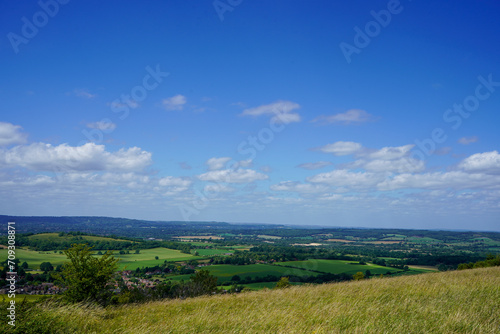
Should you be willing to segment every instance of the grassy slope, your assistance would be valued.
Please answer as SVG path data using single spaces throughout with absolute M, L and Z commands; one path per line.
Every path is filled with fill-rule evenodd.
M 174 300 L 104 309 L 73 307 L 47 310 L 53 318 L 75 328 L 74 332 L 83 333 L 335 333 L 343 332 L 356 333 L 500 333 L 500 267 L 479 269 L 370 280 L 313 286 L 294 287 L 283 290 L 266 290 L 236 295 L 226 295 L 180 300 Z

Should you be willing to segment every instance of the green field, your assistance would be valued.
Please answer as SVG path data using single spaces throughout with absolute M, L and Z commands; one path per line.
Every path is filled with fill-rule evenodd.
M 52 251 L 36 251 L 28 250 L 17 248 L 15 252 L 16 252 L 16 259 L 19 259 L 21 263 L 26 262 L 28 263 L 30 269 L 39 269 L 40 264 L 43 262 L 50 262 L 54 267 L 58 265 L 63 264 L 67 259 L 64 254 L 55 253 Z M 7 249 L 0 249 L 0 262 L 6 260 L 8 255 Z
M 409 237 L 408 239 L 407 237 L 407 242 L 411 243 L 424 244 L 430 244 L 441 243 L 444 241 L 428 237 Z
M 193 252 L 195 251 L 199 253 L 200 256 L 208 256 L 219 255 L 229 253 L 233 253 L 235 252 L 230 249 L 195 249 Z
M 121 255 L 116 252 L 114 254 L 115 258 L 120 260 L 118 264 L 120 270 L 126 269 L 129 270 L 134 270 L 141 267 L 153 267 L 161 264 L 165 261 L 185 261 L 189 260 L 202 259 L 190 254 L 186 254 L 182 253 L 178 250 L 168 249 L 169 248 L 157 247 L 159 248 L 145 249 L 141 249 L 139 254 L 134 254 L 131 250 L 131 254 L 127 254 Z M 155 259 L 155 256 L 158 256 L 158 260 Z
M 219 282 L 231 281 L 232 276 L 237 275 L 243 279 L 247 277 L 255 278 L 256 277 L 262 277 L 268 275 L 272 275 L 280 277 L 289 275 L 304 276 L 316 276 L 319 274 L 310 271 L 298 268 L 288 268 L 279 266 L 264 264 L 254 264 L 250 265 L 244 265 L 240 266 L 232 265 L 214 265 L 203 268 L 211 272 L 210 273 L 218 278 Z
M 358 272 L 364 272 L 369 269 L 373 275 L 386 274 L 387 272 L 396 273 L 402 271 L 398 269 L 376 265 L 373 264 L 361 265 L 356 262 L 351 261 L 335 260 L 311 259 L 312 260 L 282 262 L 276 263 L 276 265 L 289 266 L 302 269 L 318 271 L 334 274 L 339 274 L 343 273 L 352 275 Z
M 133 254 L 133 250 L 130 254 L 119 255 L 117 251 L 113 252 L 114 257 L 120 260 L 118 264 L 120 270 L 126 269 L 133 270 L 139 267 L 150 267 L 162 264 L 165 260 L 170 261 L 184 261 L 188 260 L 201 259 L 201 257 L 197 257 L 193 255 L 181 253 L 179 250 L 168 249 L 159 247 L 161 248 L 146 249 L 140 250 L 140 254 Z M 25 260 L 28 264 L 30 269 L 39 269 L 40 264 L 43 262 L 50 262 L 54 267 L 67 261 L 65 254 L 54 253 L 53 251 L 45 251 L 41 252 L 22 249 L 16 249 L 16 258 L 20 260 L 22 264 Z M 7 249 L 0 249 L 0 261 L 7 259 Z M 157 261 L 154 256 L 159 256 Z

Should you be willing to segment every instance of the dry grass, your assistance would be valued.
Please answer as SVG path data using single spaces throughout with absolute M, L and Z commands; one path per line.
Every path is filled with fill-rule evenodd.
M 52 308 L 47 306 L 45 310 L 52 317 L 70 325 L 76 333 L 291 333 L 500 333 L 500 267 L 427 274 L 394 278 L 374 279 L 355 282 L 296 287 L 280 290 L 266 290 L 236 295 L 226 295 L 149 303 L 140 305 L 130 305 L 107 309 L 77 306 Z

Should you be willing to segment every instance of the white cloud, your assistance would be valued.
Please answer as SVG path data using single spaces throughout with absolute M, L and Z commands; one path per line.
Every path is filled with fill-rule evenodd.
M 342 123 L 346 124 L 355 123 L 361 123 L 370 121 L 374 119 L 372 115 L 363 110 L 357 109 L 351 109 L 346 112 L 328 116 L 322 115 L 313 120 L 313 122 L 328 123 Z
M 298 182 L 290 181 L 285 181 L 278 184 L 272 185 L 270 187 L 271 190 L 276 191 L 296 192 L 301 193 L 315 193 L 324 192 L 329 188 L 323 185 L 306 183 L 306 184 Z
M 209 184 L 204 187 L 204 192 L 205 194 L 214 193 L 228 193 L 233 192 L 236 190 L 233 188 L 225 185 L 217 184 Z
M 404 157 L 397 159 L 393 160 L 389 160 L 379 159 L 369 161 L 365 160 L 357 160 L 352 166 L 365 169 L 365 170 L 375 172 L 393 172 L 397 173 L 412 172 L 420 172 L 425 170 L 425 165 L 424 161 L 408 157 Z
M 192 181 L 186 178 L 175 177 L 171 176 L 160 178 L 158 182 L 160 186 L 165 186 L 170 187 L 174 186 L 175 187 L 189 187 L 192 183 Z
M 107 170 L 114 171 L 137 171 L 142 170 L 152 163 L 151 157 L 151 153 L 144 151 L 137 147 L 126 149 L 121 149 L 116 152 L 107 152 L 104 145 L 97 145 L 93 143 L 88 143 L 81 146 L 73 147 L 66 144 L 55 146 L 43 143 L 34 143 L 26 146 L 17 146 L 8 150 L 0 150 L 0 167 L 23 167 L 37 171 L 103 171 Z
M 297 166 L 297 167 L 302 168 L 308 170 L 314 170 L 323 168 L 332 164 L 331 162 L 323 161 L 318 161 L 320 162 L 310 163 L 304 163 Z
M 481 188 L 485 189 L 492 188 L 500 188 L 500 177 L 483 174 L 473 174 L 460 171 L 452 171 L 450 172 L 440 172 L 420 174 L 411 174 L 407 173 L 397 175 L 390 179 L 385 180 L 378 185 L 379 190 L 387 191 L 401 189 L 433 189 L 437 190 L 450 189 L 458 190 L 465 189 L 474 189 Z
M 175 194 L 188 190 L 192 183 L 191 179 L 169 176 L 161 178 L 158 182 L 158 184 L 162 187 L 167 187 L 167 192 L 163 194 L 169 196 Z
M 477 142 L 479 140 L 477 136 L 471 136 L 469 137 L 463 137 L 458 140 L 458 143 L 465 145 L 466 145 Z
M 187 101 L 185 96 L 179 94 L 172 97 L 164 99 L 162 103 L 165 109 L 170 110 L 182 110 Z
M 300 122 L 301 119 L 299 113 L 293 113 L 292 111 L 301 107 L 299 104 L 289 101 L 278 101 L 273 103 L 253 108 L 245 109 L 241 115 L 246 116 L 274 115 L 271 120 L 278 123 L 288 124 L 294 122 Z
M 325 153 L 331 153 L 337 156 L 341 156 L 348 155 L 360 152 L 362 149 L 362 145 L 354 142 L 339 141 L 334 143 L 325 145 L 325 146 L 316 149 Z
M 22 144 L 26 142 L 27 138 L 27 134 L 21 132 L 22 127 L 17 125 L 12 125 L 14 124 L 4 122 L 0 122 L 0 146 L 6 146 L 14 144 Z
M 420 172 L 425 170 L 425 162 L 411 157 L 410 156 L 410 151 L 415 145 L 403 145 L 405 146 L 393 147 L 385 147 L 370 153 L 363 153 L 359 155 L 363 158 L 345 166 L 351 168 L 362 168 L 368 171 L 377 172 L 395 172 L 399 173 L 410 172 Z
M 384 176 L 378 173 L 360 172 L 353 172 L 346 170 L 334 170 L 330 172 L 322 173 L 309 177 L 306 180 L 312 183 L 320 183 L 329 185 L 337 187 L 348 187 L 356 189 L 366 189 L 374 186 L 380 182 L 384 180 Z
M 414 146 L 415 145 L 410 144 L 406 145 L 397 147 L 385 147 L 374 152 L 368 154 L 366 158 L 373 159 L 392 160 L 401 158 L 408 155 L 410 151 Z
M 500 154 L 496 151 L 492 151 L 490 152 L 478 153 L 470 156 L 461 162 L 458 167 L 463 170 L 469 172 L 480 172 L 488 174 L 500 174 Z
M 238 168 L 240 169 L 233 170 L 227 169 L 210 171 L 206 173 L 199 175 L 198 178 L 203 181 L 209 181 L 231 183 L 249 183 L 260 180 L 264 180 L 268 178 L 268 176 L 250 169 L 246 169 Z
M 232 159 L 229 157 L 225 157 L 217 158 L 213 157 L 213 158 L 208 159 L 206 163 L 208 167 L 208 170 L 212 171 L 215 170 L 223 169 L 225 167 L 226 163 L 230 161 Z
M 75 96 L 87 99 L 92 99 L 96 97 L 97 96 L 96 94 L 92 94 L 86 90 L 84 89 L 75 89 L 73 92 L 73 93 Z
M 207 166 L 209 171 L 218 170 L 225 168 L 230 168 L 234 169 L 244 167 L 248 167 L 252 166 L 252 160 L 248 159 L 249 160 L 242 160 L 237 162 L 233 160 L 232 164 L 228 165 L 227 163 L 233 159 L 229 157 L 224 157 L 218 158 L 214 157 L 209 159 L 208 159 L 206 163 Z
M 104 133 L 108 133 L 113 132 L 117 125 L 108 119 L 103 119 L 103 120 L 96 122 L 92 123 L 88 123 L 87 126 L 88 128 L 97 129 L 103 131 Z

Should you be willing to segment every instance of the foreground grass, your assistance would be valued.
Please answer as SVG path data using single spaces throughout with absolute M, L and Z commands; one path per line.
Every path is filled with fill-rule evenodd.
M 39 311 L 34 313 L 43 319 L 51 318 L 52 333 L 338 333 L 342 332 L 357 333 L 500 333 L 500 267 L 469 270 L 370 280 L 313 286 L 293 287 L 281 290 L 264 290 L 236 295 L 226 295 L 180 300 L 175 300 L 103 309 L 98 307 L 81 305 L 64 307 L 38 306 Z

